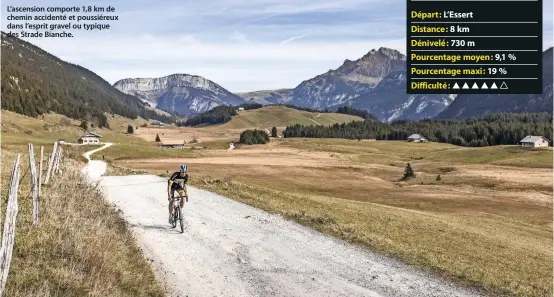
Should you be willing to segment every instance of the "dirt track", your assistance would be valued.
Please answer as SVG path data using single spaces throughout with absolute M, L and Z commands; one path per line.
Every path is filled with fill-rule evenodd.
M 167 219 L 166 181 L 160 177 L 148 175 L 103 177 L 100 183 L 110 201 L 116 205 L 130 224 L 147 256 L 152 259 L 160 277 L 175 291 L 175 296 L 317 296 L 478 296 L 395 261 L 352 246 L 281 218 L 218 195 L 191 187 L 189 188 L 190 202 L 185 206 L 186 230 L 183 235 L 170 228 Z

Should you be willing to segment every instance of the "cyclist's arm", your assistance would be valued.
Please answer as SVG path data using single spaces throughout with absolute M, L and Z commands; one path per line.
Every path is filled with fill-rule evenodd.
M 178 173 L 176 172 L 171 175 L 171 176 L 168 180 L 168 190 L 167 188 L 168 193 L 168 197 L 171 197 L 171 187 L 173 183 L 175 178 L 177 177 Z
M 184 186 L 184 193 L 187 201 L 188 203 L 188 191 L 187 186 L 189 178 L 189 176 L 187 173 L 184 178 L 184 183 L 183 188 Z

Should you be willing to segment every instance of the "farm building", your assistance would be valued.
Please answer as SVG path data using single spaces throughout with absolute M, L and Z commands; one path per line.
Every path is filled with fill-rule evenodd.
M 243 107 L 239 107 L 238 110 L 239 111 L 244 111 L 244 108 Z
M 529 135 L 520 141 L 522 147 L 547 147 L 549 144 L 549 140 L 542 136 L 533 136 Z
M 101 135 L 98 134 L 93 132 L 86 132 L 85 135 L 84 135 L 78 139 L 78 143 L 81 144 L 89 145 L 92 144 L 99 144 L 100 142 Z
M 164 123 L 157 121 L 153 121 L 151 124 L 151 126 L 157 126 L 159 127 L 164 126 Z
M 407 139 L 408 142 L 428 142 L 428 140 L 426 138 L 419 134 L 411 134 Z

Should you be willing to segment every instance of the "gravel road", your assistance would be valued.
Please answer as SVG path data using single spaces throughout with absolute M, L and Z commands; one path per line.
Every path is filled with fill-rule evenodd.
M 107 148 L 113 145 L 112 143 L 105 143 L 102 147 L 87 152 L 83 155 L 88 161 L 87 165 L 82 169 L 82 173 L 86 176 L 92 181 L 100 181 L 101 176 L 105 174 L 107 169 L 107 165 L 104 161 L 98 160 L 91 160 L 90 156 L 93 155 L 92 154 Z
M 118 207 L 136 235 L 140 245 L 155 268 L 158 275 L 172 291 L 172 296 L 193 297 L 304 296 L 325 297 L 330 296 L 363 297 L 382 296 L 481 296 L 396 261 L 348 244 L 294 223 L 216 194 L 189 186 L 189 200 L 184 209 L 186 230 L 182 234 L 168 225 L 166 179 L 151 175 L 100 177 L 100 185 L 108 200 Z

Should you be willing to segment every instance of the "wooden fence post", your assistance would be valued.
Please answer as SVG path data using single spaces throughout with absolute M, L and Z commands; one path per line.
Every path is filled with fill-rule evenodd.
M 59 149 L 57 148 L 54 154 L 54 160 L 52 168 L 52 175 L 55 175 L 56 173 L 56 169 L 58 161 L 59 153 Z
M 40 159 L 38 177 L 38 197 L 42 196 L 41 195 L 42 174 L 43 170 L 43 162 L 44 146 L 41 146 L 40 149 Z
M 28 144 L 29 154 L 29 161 L 31 182 L 32 188 L 33 210 L 33 223 L 34 225 L 38 225 L 38 179 L 34 155 L 34 149 L 33 144 Z
M 58 174 L 61 166 L 62 152 L 62 148 L 60 144 L 58 147 L 58 148 L 56 160 L 55 165 L 55 174 Z
M 43 184 L 47 185 L 50 179 L 52 172 L 52 168 L 54 164 L 54 161 L 57 150 L 58 142 L 55 142 L 53 148 L 53 150 L 50 156 L 49 163 L 48 161 L 48 165 L 45 181 L 45 183 Z
M 20 154 L 18 154 L 12 172 L 10 186 L 8 193 L 8 201 L 6 211 L 6 215 L 2 240 L 0 251 L 0 297 L 1 297 L 4 291 L 9 271 L 12 255 L 15 236 L 15 225 L 18 212 L 18 197 L 20 166 Z
M 64 147 L 60 146 L 60 156 L 59 169 L 62 169 L 62 166 L 64 158 L 63 152 L 63 148 Z

